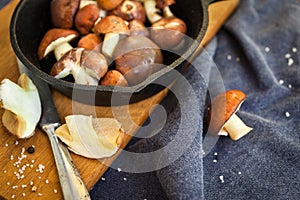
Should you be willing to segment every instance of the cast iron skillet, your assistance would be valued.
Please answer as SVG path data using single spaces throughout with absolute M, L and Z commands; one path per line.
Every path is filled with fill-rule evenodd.
M 47 30 L 53 27 L 50 18 L 50 0 L 21 0 L 15 10 L 12 17 L 10 27 L 10 33 L 11 43 L 17 57 L 23 64 L 37 76 L 54 88 L 73 100 L 89 104 L 106 106 L 111 105 L 121 105 L 136 102 L 152 96 L 164 88 L 174 80 L 174 69 L 181 72 L 188 63 L 188 58 L 195 51 L 205 34 L 208 22 L 208 14 L 207 12 L 209 0 L 177 0 L 175 4 L 171 8 L 175 15 L 184 20 L 188 26 L 187 35 L 190 39 L 179 54 L 164 52 L 164 63 L 167 67 L 150 76 L 144 81 L 137 85 L 130 87 L 96 86 L 90 86 L 75 84 L 71 82 L 54 78 L 48 74 L 49 70 L 49 64 L 40 62 L 37 57 L 37 50 L 41 39 Z

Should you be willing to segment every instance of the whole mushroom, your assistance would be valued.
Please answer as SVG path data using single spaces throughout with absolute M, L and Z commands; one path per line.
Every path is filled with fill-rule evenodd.
M 208 129 L 208 133 L 214 135 L 229 135 L 233 140 L 237 140 L 244 136 L 253 129 L 249 127 L 235 114 L 239 109 L 241 105 L 246 99 L 246 94 L 239 90 L 229 90 L 225 92 L 218 95 L 214 97 L 209 108 L 209 115 L 210 121 Z
M 51 3 L 51 19 L 54 26 L 58 28 L 64 28 L 68 29 L 73 27 L 74 18 L 79 6 L 80 0 L 52 0 Z
M 104 76 L 108 69 L 108 66 L 105 57 L 100 53 L 96 51 L 87 50 L 82 48 L 73 48 L 64 55 L 54 65 L 51 70 L 50 74 L 56 78 L 60 79 L 72 74 L 75 80 L 75 83 L 89 85 L 98 85 L 100 78 Z
M 51 52 L 54 51 L 55 56 L 58 61 L 65 53 L 73 48 L 69 43 L 69 42 L 73 40 L 79 36 L 79 34 L 77 31 L 69 29 L 54 28 L 49 30 L 48 30 L 44 36 L 43 37 L 39 45 L 38 50 L 38 58 L 41 60 Z
M 89 33 L 81 38 L 78 42 L 77 47 L 83 48 L 89 50 L 94 50 L 100 52 L 101 52 L 102 42 L 102 38 L 97 34 L 93 33 Z
M 100 14 L 100 10 L 96 3 L 91 3 L 95 1 L 90 1 L 92 2 L 88 4 L 79 9 L 75 17 L 75 26 L 78 31 L 82 34 L 84 35 L 89 33 L 92 29 L 93 28 L 95 23 L 98 19 Z
M 121 18 L 117 16 L 111 15 L 109 15 L 100 20 L 94 27 L 93 29 L 95 33 L 100 34 L 105 34 L 103 43 L 102 44 L 102 53 L 107 57 L 112 59 L 114 51 L 122 35 L 128 35 L 129 33 L 129 29 L 125 21 Z
M 130 85 L 135 85 L 145 80 L 149 76 L 162 68 L 163 58 L 162 53 L 159 47 L 148 38 L 143 36 L 135 35 L 137 36 L 130 36 L 120 41 L 116 48 L 115 54 L 115 59 L 116 69 L 120 71 L 124 76 Z
M 128 86 L 128 83 L 124 76 L 118 71 L 116 70 L 110 70 L 110 72 L 109 70 L 101 80 L 101 85 L 114 86 L 121 86 L 125 87 Z

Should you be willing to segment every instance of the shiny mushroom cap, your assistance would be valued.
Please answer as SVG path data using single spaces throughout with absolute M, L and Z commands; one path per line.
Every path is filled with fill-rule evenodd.
M 79 5 L 80 0 L 52 0 L 51 3 L 51 19 L 54 26 L 60 28 L 72 28 L 75 14 L 77 12 Z
M 121 18 L 117 16 L 111 15 L 109 15 L 100 20 L 94 27 L 94 29 L 93 29 L 95 33 L 104 34 L 109 33 L 128 34 L 129 34 L 129 29 L 125 21 Z
M 150 33 L 151 37 L 152 40 L 160 47 L 165 50 L 171 49 L 172 48 L 179 44 L 185 34 L 187 29 L 186 25 L 184 21 L 178 18 L 174 17 L 170 17 L 166 18 L 163 18 L 156 22 L 152 24 Z
M 236 140 L 240 138 L 253 129 L 248 127 L 237 117 L 236 113 L 239 109 L 241 105 L 246 99 L 246 94 L 239 90 L 229 90 L 220 94 L 213 98 L 209 111 L 210 125 L 209 123 L 208 133 L 215 135 L 219 134 L 224 128 L 224 131 L 229 133 L 230 137 L 234 140 Z
M 44 36 L 43 37 L 38 48 L 38 57 L 40 60 L 46 56 L 51 52 L 57 47 L 64 43 L 69 42 L 76 38 L 79 35 L 77 31 L 69 29 L 66 29 L 54 28 L 49 30 L 48 30 Z
M 97 0 L 98 3 L 101 7 L 102 8 L 105 10 L 112 10 L 118 6 L 120 4 L 121 4 L 123 0 Z
M 94 24 L 99 17 L 100 10 L 96 4 L 89 4 L 85 6 L 78 11 L 75 17 L 75 26 L 80 33 L 84 35 L 89 33 L 92 28 L 93 28 Z

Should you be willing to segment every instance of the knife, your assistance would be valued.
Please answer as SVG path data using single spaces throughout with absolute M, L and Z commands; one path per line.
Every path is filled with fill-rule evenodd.
M 63 196 L 65 200 L 89 200 L 90 196 L 88 191 L 72 159 L 66 146 L 55 136 L 54 132 L 56 128 L 60 125 L 60 119 L 54 103 L 52 97 L 50 89 L 47 83 L 43 81 L 39 78 L 35 76 L 17 59 L 20 73 L 26 73 L 34 83 L 38 90 L 43 110 L 39 125 L 42 130 L 47 133 L 51 146 L 55 160 L 56 165 L 58 173 L 60 184 L 62 190 Z

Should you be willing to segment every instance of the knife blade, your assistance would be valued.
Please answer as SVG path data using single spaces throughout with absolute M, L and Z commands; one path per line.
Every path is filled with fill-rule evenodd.
M 52 97 L 50 89 L 47 83 L 43 81 L 39 78 L 34 75 L 17 59 L 20 73 L 26 73 L 34 83 L 38 90 L 42 106 L 42 115 L 39 124 L 40 128 L 45 132 L 46 132 L 50 142 L 56 165 L 58 173 L 60 184 L 62 190 L 63 196 L 65 200 L 86 200 L 90 199 L 90 195 L 72 159 L 66 146 L 55 136 L 54 132 L 56 128 L 60 125 L 60 119 Z

